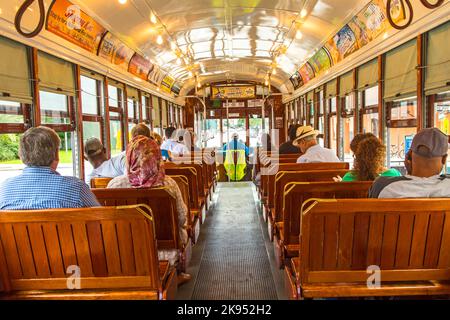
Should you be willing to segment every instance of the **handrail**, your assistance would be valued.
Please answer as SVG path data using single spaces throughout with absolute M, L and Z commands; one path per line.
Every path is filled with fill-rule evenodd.
M 28 33 L 24 31 L 21 26 L 22 19 L 24 14 L 28 8 L 32 5 L 35 0 L 26 0 L 19 8 L 15 17 L 15 21 L 14 21 L 17 32 L 23 36 L 28 38 L 32 38 L 39 34 L 44 27 L 46 15 L 45 11 L 44 0 L 38 0 L 39 10 L 39 20 L 38 24 L 35 29 Z

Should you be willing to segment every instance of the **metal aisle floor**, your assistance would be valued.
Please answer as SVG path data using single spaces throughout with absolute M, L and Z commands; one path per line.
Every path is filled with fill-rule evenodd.
M 274 300 L 279 298 L 273 274 L 278 274 L 279 270 L 274 269 L 269 259 L 269 252 L 272 248 L 268 245 L 263 233 L 262 227 L 254 198 L 254 188 L 251 183 L 220 183 L 215 205 L 210 211 L 206 221 L 201 230 L 200 241 L 195 245 L 191 265 L 189 272 L 193 275 L 192 281 L 180 287 L 178 297 L 180 299 L 205 300 L 226 300 L 257 299 Z

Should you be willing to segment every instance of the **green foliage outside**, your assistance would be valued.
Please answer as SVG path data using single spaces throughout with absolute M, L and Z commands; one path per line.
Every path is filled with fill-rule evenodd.
M 0 162 L 2 162 L 12 160 L 19 159 L 18 153 L 19 143 L 19 135 L 17 134 L 2 134 L 4 135 L 0 135 Z

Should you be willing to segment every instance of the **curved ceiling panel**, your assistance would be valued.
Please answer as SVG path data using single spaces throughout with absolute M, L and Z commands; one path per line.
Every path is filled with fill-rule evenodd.
M 263 82 L 268 78 L 284 83 L 289 77 L 329 36 L 343 25 L 350 16 L 370 0 L 183 0 L 127 0 L 125 4 L 120 4 L 118 0 L 74 0 L 134 49 L 152 60 L 178 80 L 186 83 L 194 78 L 198 81 L 205 81 L 209 78 L 226 80 L 241 79 Z

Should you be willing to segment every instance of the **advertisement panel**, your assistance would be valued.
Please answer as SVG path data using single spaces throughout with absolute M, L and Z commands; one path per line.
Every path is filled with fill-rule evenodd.
M 104 37 L 99 49 L 98 56 L 99 56 L 120 67 L 123 69 L 128 71 L 129 63 L 135 52 L 128 47 L 116 37 L 112 35 L 109 31 Z
M 77 6 L 66 0 L 56 0 L 52 4 L 48 14 L 46 29 L 50 32 L 92 53 L 96 54 L 103 35 L 108 31 L 86 14 Z
M 128 72 L 129 72 L 140 78 L 144 80 L 148 79 L 149 72 L 154 68 L 153 64 L 151 64 L 149 60 L 148 60 L 142 56 L 136 53 L 135 53 L 130 61 L 129 66 Z
M 229 86 L 220 87 L 212 86 L 212 98 L 221 99 L 226 99 L 249 98 L 254 98 L 255 96 L 255 86 L 241 86 L 227 87 Z

